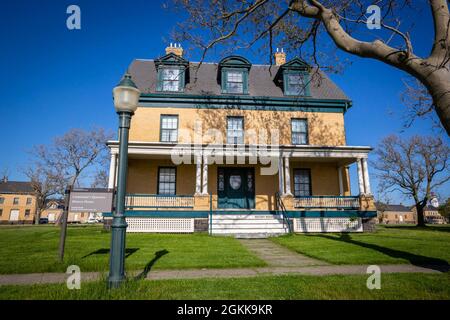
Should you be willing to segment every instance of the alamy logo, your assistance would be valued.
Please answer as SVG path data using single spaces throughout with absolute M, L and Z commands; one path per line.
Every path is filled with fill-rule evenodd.
M 67 288 L 70 290 L 77 289 L 81 289 L 81 274 L 80 267 L 76 265 L 72 265 L 67 268 L 66 274 L 70 274 L 66 281 Z
M 375 265 L 369 265 L 367 269 L 366 274 L 371 274 L 368 278 L 366 284 L 367 288 L 370 290 L 377 289 L 381 289 L 381 270 L 379 266 Z
M 367 8 L 366 13 L 371 15 L 367 18 L 367 28 L 371 30 L 376 29 L 381 29 L 381 10 L 379 6 L 375 5 L 371 5 Z
M 81 28 L 81 10 L 79 6 L 75 5 L 71 5 L 67 7 L 66 13 L 69 14 L 69 15 L 66 21 L 66 25 L 69 30 L 80 30 Z

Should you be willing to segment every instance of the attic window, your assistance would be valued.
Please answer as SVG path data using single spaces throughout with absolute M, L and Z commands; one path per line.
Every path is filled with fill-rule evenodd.
M 161 68 L 162 76 L 161 74 L 162 87 L 162 91 L 169 91 L 174 92 L 181 91 L 180 88 L 182 88 L 182 84 L 180 83 L 181 75 L 181 70 L 178 68 L 163 68 L 162 70 Z
M 222 93 L 233 94 L 248 94 L 248 76 L 249 70 L 251 66 L 250 62 L 244 58 L 239 56 L 231 56 L 222 60 L 219 64 L 220 73 L 219 74 L 221 81 Z
M 294 58 L 294 59 L 280 66 L 279 70 L 276 76 L 277 81 L 282 82 L 283 86 L 283 90 L 285 95 L 299 96 L 310 96 L 310 66 L 302 60 L 298 58 Z
M 183 92 L 184 90 L 186 78 L 186 74 L 188 71 L 189 62 L 181 57 L 172 52 L 154 61 L 157 69 L 158 76 L 157 83 L 157 91 L 164 92 Z
M 290 72 L 286 71 L 284 79 L 284 90 L 286 95 L 290 95 L 305 96 L 309 95 L 309 75 L 305 72 Z

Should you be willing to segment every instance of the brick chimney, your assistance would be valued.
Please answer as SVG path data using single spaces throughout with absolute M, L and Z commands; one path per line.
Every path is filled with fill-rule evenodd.
M 170 43 L 170 45 L 165 49 L 166 53 L 166 54 L 173 53 L 181 57 L 182 57 L 183 53 L 183 49 L 179 43 Z
M 276 66 L 280 66 L 286 63 L 286 53 L 285 53 L 283 48 L 282 47 L 281 52 L 278 47 L 276 50 L 276 53 L 274 54 L 275 62 Z

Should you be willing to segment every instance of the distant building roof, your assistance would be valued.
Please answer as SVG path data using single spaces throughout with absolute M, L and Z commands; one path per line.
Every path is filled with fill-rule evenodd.
M 406 212 L 411 212 L 411 208 L 403 205 L 401 204 L 386 204 L 378 202 L 375 203 L 377 210 L 383 211 L 387 211 Z
M 31 182 L 15 181 L 0 181 L 0 193 L 8 193 L 12 194 L 17 193 L 33 193 L 34 191 Z

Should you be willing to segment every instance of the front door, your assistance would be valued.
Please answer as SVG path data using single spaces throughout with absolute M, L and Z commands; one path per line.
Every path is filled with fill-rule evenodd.
M 218 207 L 226 209 L 251 209 L 255 207 L 254 177 L 254 168 L 231 168 L 225 167 L 223 168 L 218 168 Z

